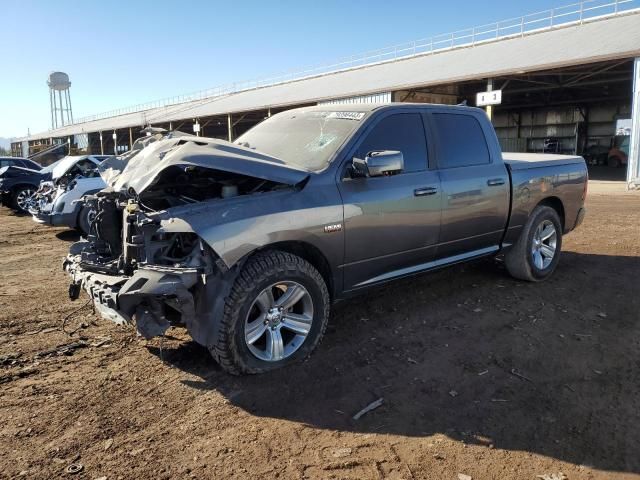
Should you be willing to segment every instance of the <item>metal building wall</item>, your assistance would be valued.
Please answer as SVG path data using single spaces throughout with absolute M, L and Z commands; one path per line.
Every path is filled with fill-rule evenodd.
M 542 152 L 545 138 L 558 138 L 560 145 L 560 153 L 575 154 L 581 154 L 585 148 L 594 145 L 599 145 L 609 148 L 616 134 L 616 120 L 622 118 L 631 118 L 630 103 L 624 103 L 614 104 L 603 104 L 591 105 L 582 109 L 574 107 L 556 107 L 529 109 L 518 111 L 511 111 L 499 110 L 495 112 L 492 121 L 503 150 L 521 152 Z

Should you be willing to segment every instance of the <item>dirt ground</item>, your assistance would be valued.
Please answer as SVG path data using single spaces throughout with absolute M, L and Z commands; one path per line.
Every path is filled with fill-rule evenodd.
M 235 378 L 223 373 L 203 348 L 189 341 L 183 330 L 173 328 L 163 341 L 137 339 L 133 328 L 120 327 L 97 318 L 85 301 L 69 301 L 61 261 L 75 235 L 68 231 L 44 227 L 0 207 L 0 478 L 207 478 L 466 479 L 535 479 L 538 474 L 570 479 L 640 479 L 640 194 L 622 194 L 622 188 L 593 182 L 585 225 L 565 238 L 563 258 L 554 277 L 541 285 L 513 281 L 498 262 L 486 261 L 396 283 L 335 307 L 326 337 L 310 361 L 269 375 Z M 381 397 L 383 405 L 354 422 L 352 415 Z M 74 475 L 66 471 L 75 465 L 82 470 Z

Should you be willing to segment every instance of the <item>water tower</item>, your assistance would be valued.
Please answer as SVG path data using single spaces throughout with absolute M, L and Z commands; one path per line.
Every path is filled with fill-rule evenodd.
M 63 72 L 52 72 L 49 76 L 47 82 L 50 92 L 51 123 L 52 129 L 64 126 L 73 122 L 73 118 L 70 95 L 70 89 L 71 83 L 67 74 Z

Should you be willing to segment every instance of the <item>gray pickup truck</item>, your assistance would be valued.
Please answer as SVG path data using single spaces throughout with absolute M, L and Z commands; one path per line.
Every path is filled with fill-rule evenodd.
M 147 338 L 163 334 L 170 325 L 184 325 L 194 340 L 207 347 L 224 369 L 233 374 L 265 372 L 307 357 L 319 343 L 327 324 L 331 303 L 392 280 L 484 257 L 503 255 L 508 272 L 518 279 L 537 282 L 550 276 L 559 262 L 562 237 L 582 223 L 588 173 L 582 157 L 502 153 L 494 131 L 484 112 L 476 108 L 415 104 L 331 105 L 291 110 L 272 116 L 232 142 L 179 134 L 160 136 L 107 181 L 108 188 L 85 200 L 94 211 L 90 236 L 73 245 L 64 265 L 72 278 L 69 294 L 75 300 L 83 287 L 103 316 L 117 322 L 135 322 L 139 332 Z

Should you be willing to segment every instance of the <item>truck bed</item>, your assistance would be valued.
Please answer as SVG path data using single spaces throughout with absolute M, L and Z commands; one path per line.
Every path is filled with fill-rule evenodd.
M 573 155 L 547 154 L 528 153 L 508 152 L 503 152 L 502 156 L 504 161 L 512 171 L 546 167 L 576 164 L 584 164 L 584 160 L 581 156 Z

